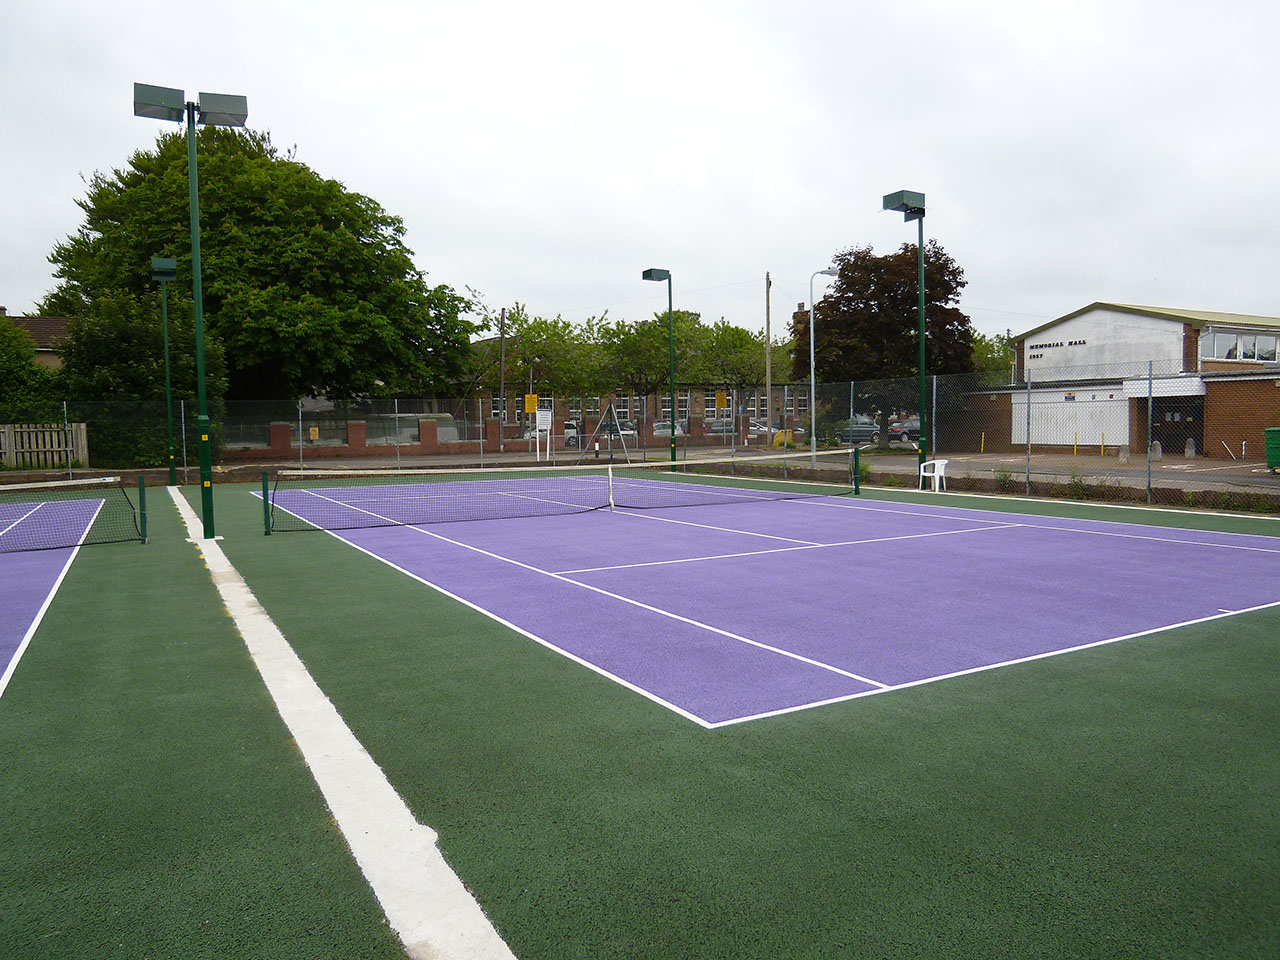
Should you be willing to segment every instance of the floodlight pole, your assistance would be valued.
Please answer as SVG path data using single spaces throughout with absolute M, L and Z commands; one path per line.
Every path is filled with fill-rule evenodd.
M 839 271 L 833 268 L 829 268 L 813 272 L 809 284 L 810 297 L 809 301 L 810 381 L 811 388 L 809 401 L 811 417 L 810 439 L 812 466 L 816 468 L 816 374 L 815 351 L 815 334 L 814 330 L 815 310 L 813 287 L 815 278 L 819 275 L 830 276 L 837 276 Z
M 200 241 L 196 133 L 196 103 L 188 101 L 186 105 L 189 181 L 192 282 L 194 313 L 198 411 L 197 420 L 198 448 L 204 539 L 213 539 L 215 534 L 210 435 L 210 422 L 207 403 Z
M 642 279 L 657 281 L 665 280 L 668 287 L 669 362 L 670 366 L 670 458 L 673 463 L 677 458 L 676 427 L 676 392 L 674 348 L 673 301 L 671 274 L 669 270 L 658 268 L 650 268 L 643 272 Z
M 196 122 L 224 126 L 244 126 L 247 116 L 247 101 L 243 96 L 201 93 L 199 103 L 185 100 L 183 90 L 134 83 L 134 112 L 136 116 L 186 123 L 192 260 L 192 281 L 196 350 L 199 452 L 203 527 L 204 539 L 213 539 L 215 535 L 210 434 L 206 386 L 199 219 Z
M 883 196 L 883 209 L 903 212 L 905 221 L 917 220 L 918 224 L 918 325 L 919 347 L 919 409 L 920 431 L 918 446 L 918 462 L 921 466 L 928 458 L 927 447 L 929 432 L 926 380 L 925 266 L 923 222 L 925 214 L 925 194 L 906 190 Z
M 168 449 L 167 449 L 169 486 L 177 486 L 172 410 L 171 369 L 170 362 L 169 333 L 167 311 L 167 284 L 176 278 L 176 260 L 169 258 L 152 258 L 152 278 L 160 282 L 161 292 L 162 321 L 165 381 L 166 413 Z

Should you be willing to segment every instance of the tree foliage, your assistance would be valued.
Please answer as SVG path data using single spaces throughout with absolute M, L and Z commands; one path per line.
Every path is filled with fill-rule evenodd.
M 468 303 L 447 286 L 429 286 L 403 241 L 404 224 L 371 199 L 351 191 L 276 150 L 266 134 L 208 127 L 198 134 L 202 271 L 207 341 L 223 344 L 231 398 L 265 400 L 323 393 L 338 400 L 387 391 L 425 391 L 442 387 L 464 371 L 472 326 L 460 317 Z M 180 274 L 169 290 L 173 314 L 190 316 L 191 265 L 186 146 L 181 132 L 159 136 L 155 149 L 135 152 L 125 168 L 95 175 L 80 206 L 86 215 L 83 225 L 50 254 L 60 283 L 42 302 L 42 311 L 90 321 L 112 311 L 113 323 L 158 314 L 158 294 L 148 272 L 151 256 L 176 257 Z M 75 362 L 75 337 L 65 351 L 68 362 Z
M 815 304 L 815 365 L 818 379 L 827 382 L 911 377 L 919 374 L 918 261 L 916 245 L 906 244 L 892 254 L 877 257 L 870 247 L 856 247 L 837 253 L 833 261 L 840 272 L 826 296 Z M 972 367 L 973 331 L 968 317 L 955 306 L 966 283 L 963 271 L 935 240 L 925 246 L 926 338 L 926 368 L 932 374 L 967 372 Z M 809 313 L 801 311 L 793 316 L 792 331 L 796 343 L 807 347 L 793 352 L 793 377 L 808 378 Z
M 1002 334 L 986 335 L 975 332 L 974 337 L 973 369 L 978 372 L 1004 375 L 1008 373 L 1015 359 L 1012 343 L 1009 337 Z
M 530 316 L 524 306 L 518 303 L 506 311 L 506 381 L 508 392 L 518 389 L 571 397 L 600 396 L 617 390 L 637 397 L 665 393 L 669 386 L 673 351 L 677 383 L 686 386 L 721 385 L 733 388 L 748 388 L 764 384 L 764 337 L 721 320 L 708 327 L 697 312 L 673 309 L 670 328 L 665 310 L 638 321 L 611 321 L 605 316 L 589 318 L 582 324 Z M 498 390 L 500 349 L 492 338 L 476 345 L 477 380 L 492 390 Z M 493 332 L 499 324 L 490 311 L 485 312 L 485 327 Z M 782 372 L 782 363 L 775 354 L 777 369 Z
M 0 318 L 0 405 L 18 411 L 28 409 L 52 399 L 55 376 L 36 361 L 35 345 L 26 332 L 6 318 Z M 14 413 L 14 417 L 29 418 L 26 413 Z

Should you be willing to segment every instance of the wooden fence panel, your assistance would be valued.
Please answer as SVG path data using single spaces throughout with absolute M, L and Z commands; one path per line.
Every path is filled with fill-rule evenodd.
M 67 424 L 0 424 L 0 466 L 9 469 L 49 469 L 68 468 L 74 463 L 82 467 L 88 466 L 87 428 L 85 423 Z

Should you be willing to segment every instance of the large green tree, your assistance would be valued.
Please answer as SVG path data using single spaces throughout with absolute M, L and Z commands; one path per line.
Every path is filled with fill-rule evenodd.
M 839 381 L 912 377 L 918 373 L 918 257 L 915 245 L 905 244 L 893 253 L 877 257 L 870 246 L 853 248 L 837 253 L 833 261 L 839 273 L 827 294 L 815 304 L 815 364 L 818 380 Z M 955 306 L 966 283 L 962 269 L 935 240 L 925 246 L 925 292 L 926 364 L 929 374 L 967 373 L 972 367 L 974 334 L 969 318 Z M 809 313 L 800 310 L 793 316 L 792 331 L 797 348 L 793 353 L 793 376 L 798 380 L 808 379 Z
M 207 336 L 225 349 L 229 398 L 267 400 L 319 393 L 343 400 L 375 393 L 441 390 L 465 370 L 472 326 L 461 317 L 467 302 L 447 286 L 429 286 L 403 241 L 404 224 L 370 198 L 348 190 L 274 148 L 266 134 L 209 127 L 198 132 L 202 269 Z M 42 311 L 92 321 L 106 302 L 147 304 L 153 314 L 157 297 L 148 269 L 151 256 L 173 256 L 179 261 L 178 281 L 170 286 L 171 302 L 180 314 L 191 285 L 186 146 L 182 133 L 159 136 L 155 149 L 136 152 L 124 168 L 94 175 L 80 206 L 86 215 L 83 225 L 50 254 L 60 282 L 41 304 Z M 72 341 L 66 352 L 70 361 L 79 347 Z

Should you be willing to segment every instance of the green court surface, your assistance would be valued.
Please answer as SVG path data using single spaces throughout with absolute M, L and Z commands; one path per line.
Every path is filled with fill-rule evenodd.
M 712 730 L 703 729 L 324 534 L 262 535 L 262 506 L 246 485 L 216 488 L 221 546 L 419 821 L 438 831 L 441 849 L 520 960 L 635 958 L 1273 957 L 1280 954 L 1280 609 L 1274 608 L 879 696 Z M 395 957 L 403 955 L 277 714 L 166 495 L 151 495 L 151 543 L 84 548 L 0 702 L 0 957 Z M 1155 521 L 1276 535 L 1263 520 L 1158 514 Z M 1140 512 L 1049 504 L 1036 510 L 1143 522 Z M 903 584 L 870 585 L 889 602 L 903 604 Z M 1003 501 L 950 496 L 945 502 L 996 509 Z

